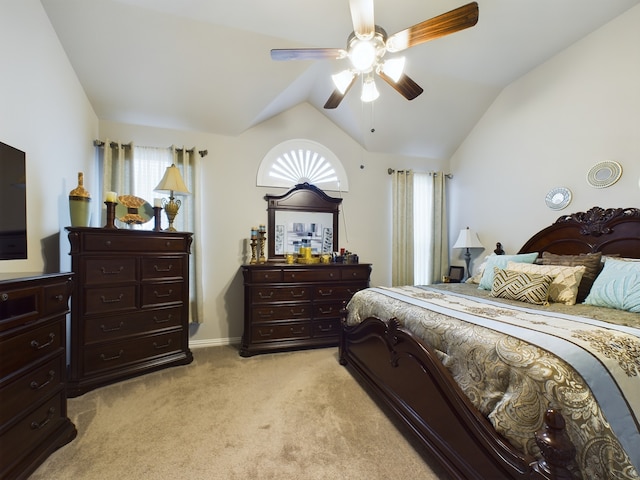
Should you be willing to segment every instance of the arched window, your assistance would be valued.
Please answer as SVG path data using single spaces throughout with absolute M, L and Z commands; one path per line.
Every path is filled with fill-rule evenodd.
M 289 188 L 302 183 L 309 183 L 323 190 L 340 191 L 344 192 L 348 191 L 348 182 L 345 170 L 336 155 L 322 144 L 306 139 L 293 139 L 281 143 L 272 148 L 264 157 L 258 170 L 257 179 L 257 186 L 280 187 Z

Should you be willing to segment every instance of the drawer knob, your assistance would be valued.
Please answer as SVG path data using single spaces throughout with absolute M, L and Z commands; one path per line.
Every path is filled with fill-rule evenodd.
M 154 295 L 158 298 L 170 297 L 172 294 L 173 290 L 169 288 L 168 293 L 166 293 L 162 294 L 157 291 L 154 290 Z
M 119 326 L 107 328 L 103 323 L 100 327 L 101 329 L 104 333 L 105 333 L 117 331 L 122 330 L 125 324 L 123 323 L 125 322 L 120 322 Z
M 166 344 L 162 344 L 160 345 L 155 342 L 153 342 L 153 344 L 154 348 L 158 350 L 163 349 L 169 348 L 172 342 L 171 339 L 169 339 Z
M 43 388 L 49 384 L 54 380 L 55 376 L 55 371 L 51 369 L 48 373 L 48 377 L 43 383 L 39 383 L 33 380 L 30 384 L 30 388 L 33 390 L 39 390 Z
M 6 293 L 2 293 L 2 296 L 1 294 L 0 298 L 2 301 L 7 301 L 9 299 L 9 295 Z
M 105 246 L 110 247 L 112 244 L 113 243 L 109 240 L 107 240 L 103 243 L 105 243 Z
M 55 338 L 55 334 L 51 332 L 48 336 L 48 340 L 46 343 L 42 344 L 35 340 L 30 341 L 30 345 L 33 349 L 37 350 L 40 350 L 49 346 L 53 344 Z
M 30 426 L 32 430 L 38 430 L 46 426 L 50 421 L 55 413 L 55 409 L 54 407 L 50 407 L 47 412 L 47 415 L 45 419 L 40 422 L 33 421 Z
M 124 269 L 123 265 L 122 267 L 121 265 L 118 269 L 114 270 L 108 270 L 104 267 L 101 267 L 101 271 L 102 275 L 116 275 L 121 273 Z
M 101 299 L 102 303 L 106 304 L 115 303 L 122 301 L 124 294 L 121 293 L 117 298 L 109 299 L 108 299 L 103 295 L 102 294 Z
M 104 354 L 101 354 L 100 357 L 102 361 L 109 361 L 116 360 L 120 358 L 121 358 L 124 353 L 124 350 L 120 350 L 118 353 L 112 356 L 108 357 Z
M 154 268 L 156 272 L 170 272 L 172 269 L 173 264 L 169 264 L 168 267 L 169 268 L 163 268 L 157 265 L 154 265 Z

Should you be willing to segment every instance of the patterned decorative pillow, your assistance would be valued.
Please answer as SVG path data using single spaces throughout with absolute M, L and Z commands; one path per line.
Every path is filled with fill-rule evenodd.
M 596 279 L 584 303 L 591 305 L 607 307 L 638 313 L 640 313 L 640 262 L 607 258 L 602 271 Z
M 552 276 L 553 279 L 549 288 L 549 299 L 553 302 L 569 305 L 575 305 L 576 299 L 583 275 L 586 269 L 586 266 L 578 266 L 570 267 L 558 265 L 545 265 L 525 264 L 513 262 L 508 262 L 506 270 Z
M 528 263 L 533 263 L 538 256 L 537 252 L 533 253 L 510 255 L 490 255 L 487 259 L 486 265 L 478 288 L 485 290 L 491 290 L 492 288 L 494 276 L 494 267 L 504 269 L 509 261 Z
M 548 301 L 549 288 L 552 281 L 552 277 L 548 275 L 531 274 L 523 272 L 514 272 L 494 267 L 494 279 L 491 291 L 490 296 L 525 302 L 540 305 L 546 305 Z
M 602 269 L 602 252 L 574 255 L 559 255 L 543 251 L 542 256 L 543 265 L 553 265 L 576 266 L 582 265 L 586 267 L 585 273 L 583 275 L 582 280 L 579 286 L 576 303 L 582 303 L 587 296 L 596 278 Z

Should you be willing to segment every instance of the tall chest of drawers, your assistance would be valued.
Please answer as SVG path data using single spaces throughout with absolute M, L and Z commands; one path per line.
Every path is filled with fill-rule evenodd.
M 246 265 L 242 267 L 244 282 L 244 331 L 239 355 L 246 356 L 277 351 L 316 347 L 336 346 L 339 340 L 340 324 L 340 312 L 344 305 L 357 291 L 368 287 L 371 268 L 371 264 L 270 264 L 260 264 Z
M 69 310 L 69 297 L 72 287 L 72 274 L 59 274 L 35 275 L 0 274 L 0 479 L 26 479 L 53 451 L 74 439 L 76 435 L 76 428 L 67 417 L 66 376 L 66 315 Z
M 189 281 L 189 258 L 192 234 L 180 232 L 147 231 L 68 227 L 71 248 L 72 268 L 76 276 L 71 305 L 71 329 L 69 382 L 68 395 L 73 397 L 98 387 L 167 367 L 188 364 L 194 359 L 188 345 Z

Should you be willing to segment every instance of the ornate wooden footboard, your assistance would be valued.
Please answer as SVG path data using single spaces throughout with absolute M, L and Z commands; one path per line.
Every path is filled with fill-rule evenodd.
M 563 430 L 564 421 L 558 412 L 547 411 L 547 427 L 535 435 L 546 460 L 537 462 L 534 458 L 520 454 L 497 434 L 490 423 L 474 407 L 429 347 L 401 328 L 395 318 L 387 323 L 372 317 L 353 327 L 347 326 L 345 312 L 339 352 L 340 363 L 345 366 L 360 380 L 374 392 L 417 437 L 431 455 L 437 458 L 454 479 L 571 479 L 571 474 L 566 468 L 576 451 Z

